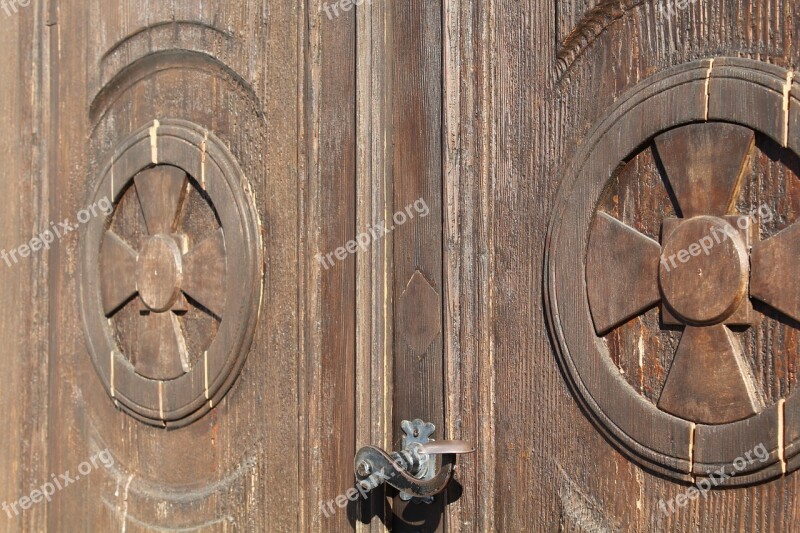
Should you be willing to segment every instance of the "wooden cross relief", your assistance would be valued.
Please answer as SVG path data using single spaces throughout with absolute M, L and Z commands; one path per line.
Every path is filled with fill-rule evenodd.
M 226 146 L 209 131 L 185 120 L 162 119 L 143 127 L 121 143 L 117 153 L 104 168 L 92 194 L 94 198 L 109 198 L 115 209 L 105 218 L 98 217 L 87 222 L 82 255 L 82 290 L 84 322 L 94 365 L 115 404 L 141 421 L 158 426 L 179 427 L 193 422 L 212 409 L 232 386 L 243 364 L 255 329 L 262 292 L 263 266 L 258 218 L 244 175 Z
M 789 366 L 788 355 L 767 345 L 762 333 L 791 337 L 800 324 L 800 293 L 793 272 L 800 249 L 800 223 L 785 211 L 797 166 L 796 118 L 800 110 L 793 76 L 781 69 L 746 60 L 719 58 L 686 65 L 648 80 L 632 91 L 598 124 L 567 173 L 548 241 L 547 299 L 560 359 L 581 399 L 606 432 L 651 467 L 671 477 L 688 480 L 712 474 L 714 465 L 733 463 L 738 453 L 762 443 L 770 449 L 770 458 L 727 483 L 744 485 L 797 469 L 798 397 L 780 369 Z
M 106 232 L 103 245 L 102 292 L 105 315 L 110 318 L 122 307 L 138 296 L 134 304 L 140 306 L 140 316 L 138 320 L 138 356 L 135 362 L 137 372 L 146 377 L 165 380 L 177 378 L 190 370 L 191 365 L 179 317 L 187 312 L 189 305 L 198 305 L 221 318 L 224 308 L 226 258 L 224 236 L 221 227 L 200 243 L 189 243 L 186 234 L 179 230 L 179 217 L 185 197 L 189 193 L 190 185 L 185 171 L 173 166 L 158 166 L 138 174 L 134 180 L 135 195 L 142 212 L 147 231 L 138 253 L 111 229 Z

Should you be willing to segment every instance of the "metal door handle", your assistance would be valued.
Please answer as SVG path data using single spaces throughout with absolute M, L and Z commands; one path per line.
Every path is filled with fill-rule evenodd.
M 446 488 L 453 476 L 457 455 L 475 452 L 473 446 L 464 441 L 434 441 L 429 437 L 435 430 L 435 425 L 417 419 L 412 422 L 403 421 L 401 425 L 405 433 L 402 450 L 389 454 L 376 446 L 367 446 L 359 450 L 355 458 L 355 471 L 360 487 L 369 492 L 385 482 L 398 489 L 403 500 L 418 498 L 428 501 Z M 442 459 L 437 472 L 436 455 L 441 455 Z

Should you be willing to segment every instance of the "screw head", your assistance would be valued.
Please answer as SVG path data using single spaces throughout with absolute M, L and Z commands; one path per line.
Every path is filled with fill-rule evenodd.
M 372 468 L 369 462 L 363 461 L 358 464 L 356 468 L 356 472 L 359 477 L 366 477 L 370 475 L 372 471 Z

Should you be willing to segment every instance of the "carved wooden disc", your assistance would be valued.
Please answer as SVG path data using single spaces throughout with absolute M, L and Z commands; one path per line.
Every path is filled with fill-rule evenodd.
M 782 69 L 752 60 L 718 58 L 682 65 L 645 81 L 624 96 L 594 130 L 564 172 L 547 240 L 546 297 L 549 320 L 561 364 L 577 396 L 603 433 L 633 460 L 666 476 L 687 481 L 710 475 L 762 444 L 770 451 L 768 459 L 749 464 L 718 485 L 740 485 L 776 478 L 800 466 L 800 400 L 795 377 L 781 384 L 779 395 L 768 381 L 776 372 L 755 375 L 765 362 L 782 368 L 796 364 L 797 354 L 777 353 L 762 361 L 764 350 L 751 348 L 758 340 L 750 332 L 770 320 L 782 328 L 795 328 L 800 301 L 790 274 L 800 246 L 800 221 L 774 235 L 761 218 L 765 208 L 781 217 L 778 194 L 765 207 L 750 200 L 752 158 L 779 166 L 791 158 L 775 155 L 774 150 L 797 151 L 800 145 L 800 86 Z M 626 376 L 623 360 L 635 366 L 636 382 Z
M 163 312 L 169 309 L 177 300 L 180 290 L 182 275 L 182 255 L 177 245 L 173 239 L 164 235 L 156 235 L 146 240 L 137 258 L 136 279 L 136 286 L 143 303 L 152 311 Z M 111 275 L 111 271 L 103 274 Z
M 718 323 L 731 316 L 738 308 L 746 294 L 749 274 L 749 258 L 744 242 L 736 229 L 723 219 L 709 216 L 698 216 L 683 222 L 667 236 L 663 248 L 659 274 L 660 285 L 665 302 L 676 317 L 688 323 L 700 325 Z
M 81 306 L 88 345 L 95 367 L 111 397 L 122 410 L 149 424 L 175 428 L 192 422 L 213 408 L 233 385 L 249 350 L 260 306 L 263 266 L 258 218 L 252 199 L 244 188 L 246 181 L 229 150 L 212 134 L 186 121 L 161 120 L 139 130 L 126 141 L 104 169 L 91 194 L 90 204 L 105 197 L 113 202 L 114 210 L 107 220 L 100 217 L 87 222 L 82 237 Z

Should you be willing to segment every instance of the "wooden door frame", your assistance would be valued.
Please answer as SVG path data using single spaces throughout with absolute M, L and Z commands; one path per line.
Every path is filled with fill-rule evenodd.
M 448 495 L 449 504 L 444 508 L 446 531 L 470 530 L 475 525 L 486 531 L 493 529 L 494 443 L 493 402 L 494 381 L 493 352 L 489 328 L 491 316 L 491 203 L 496 145 L 493 116 L 494 112 L 492 49 L 493 4 L 458 0 L 442 2 L 440 41 L 433 46 L 439 48 L 441 81 L 429 79 L 429 83 L 441 83 L 442 106 L 438 124 L 421 123 L 420 128 L 441 128 L 442 285 L 443 345 L 442 351 L 443 425 L 437 429 L 436 438 L 464 439 L 476 444 L 478 454 L 461 458 L 457 473 L 459 488 Z M 396 108 L 395 91 L 407 90 L 402 80 L 394 79 L 392 69 L 397 55 L 409 52 L 396 46 L 392 35 L 409 29 L 395 27 L 387 2 L 366 2 L 357 8 L 358 52 L 358 229 L 379 221 L 388 224 L 396 208 L 392 202 L 394 186 L 399 186 L 393 161 L 415 154 L 394 154 L 396 130 L 392 110 Z M 393 238 L 375 242 L 358 264 L 357 395 L 357 445 L 376 444 L 388 450 L 397 445 L 397 427 L 393 427 L 394 389 L 406 386 L 395 373 L 397 331 L 394 313 L 399 295 L 395 291 Z M 359 530 L 384 531 L 381 520 L 373 518 L 370 526 L 359 525 Z

